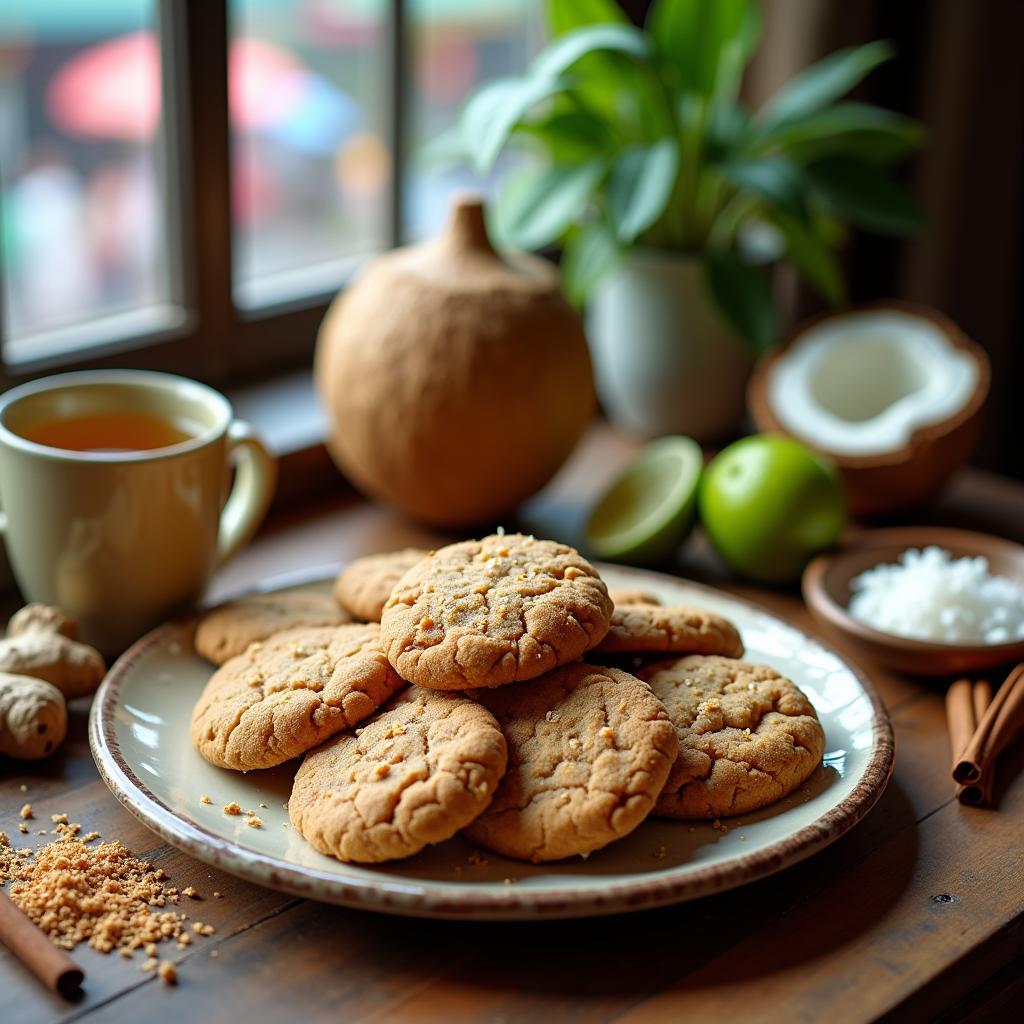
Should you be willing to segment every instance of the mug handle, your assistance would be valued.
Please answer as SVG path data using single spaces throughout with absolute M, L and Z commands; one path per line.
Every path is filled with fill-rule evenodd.
M 230 425 L 227 433 L 228 459 L 237 467 L 234 484 L 220 517 L 217 547 L 217 565 L 222 565 L 236 554 L 243 545 L 250 540 L 265 517 L 274 494 L 277 478 L 277 463 L 249 423 L 235 419 Z

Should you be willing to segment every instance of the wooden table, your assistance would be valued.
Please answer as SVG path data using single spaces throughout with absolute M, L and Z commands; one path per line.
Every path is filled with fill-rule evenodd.
M 202 904 L 202 918 L 217 928 L 214 937 L 179 954 L 179 986 L 167 989 L 132 962 L 78 947 L 88 978 L 84 1000 L 70 1005 L 43 990 L 9 953 L 0 949 L 0 1021 L 4 1024 L 61 1020 L 243 1022 L 323 1019 L 353 1021 L 532 1021 L 820 1020 L 1005 1018 L 1024 991 L 1024 758 L 1018 750 L 1001 767 L 999 810 L 964 809 L 953 798 L 941 690 L 866 667 L 892 715 L 897 741 L 896 776 L 866 821 L 817 857 L 743 889 L 662 910 L 575 922 L 477 924 L 392 918 L 311 903 L 235 880 L 163 844 L 116 803 L 96 774 L 86 741 L 87 704 L 73 706 L 70 739 L 58 755 L 37 767 L 0 762 L 0 827 L 17 839 L 17 811 L 29 799 L 44 822 L 58 811 L 164 867 L 173 884 L 224 894 Z M 286 571 L 320 566 L 370 551 L 441 540 L 353 497 L 339 497 L 303 511 L 280 515 L 215 583 L 215 598 Z M 589 498 L 628 456 L 632 446 L 597 427 L 555 484 L 525 510 L 528 527 L 572 540 Z M 964 473 L 926 520 L 982 528 L 1024 542 L 1024 486 L 973 471 Z M 768 592 L 730 581 L 699 537 L 694 537 L 679 564 L 667 567 L 754 598 L 803 627 L 810 622 L 796 592 Z

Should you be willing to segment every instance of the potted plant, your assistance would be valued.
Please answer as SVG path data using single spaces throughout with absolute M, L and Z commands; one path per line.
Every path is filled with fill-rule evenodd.
M 844 281 L 836 255 L 848 224 L 899 234 L 919 227 L 919 210 L 888 169 L 921 143 L 919 123 L 878 107 L 840 99 L 893 53 L 888 43 L 877 42 L 837 52 L 794 77 L 755 114 L 738 99 L 742 75 L 759 39 L 759 8 L 755 0 L 654 0 L 643 30 L 630 24 L 613 0 L 548 0 L 550 42 L 523 76 L 491 82 L 468 101 L 457 128 L 458 146 L 485 173 L 507 147 L 525 146 L 539 153 L 503 185 L 492 219 L 499 239 L 524 249 L 560 244 L 564 285 L 571 298 L 589 306 L 589 332 L 599 392 L 607 413 L 622 426 L 640 434 L 687 433 L 706 440 L 738 425 L 750 360 L 776 340 L 776 316 L 770 272 L 775 259 L 788 260 L 832 304 L 844 301 Z

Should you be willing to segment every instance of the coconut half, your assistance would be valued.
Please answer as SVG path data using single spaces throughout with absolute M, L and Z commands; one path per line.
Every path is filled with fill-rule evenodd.
M 781 348 L 760 361 L 747 391 L 751 412 L 760 431 L 791 435 L 833 459 L 843 473 L 851 512 L 861 516 L 881 516 L 919 504 L 935 493 L 968 458 L 980 434 L 981 412 L 991 381 L 987 355 L 945 317 L 926 307 L 887 301 L 824 315 L 800 326 Z

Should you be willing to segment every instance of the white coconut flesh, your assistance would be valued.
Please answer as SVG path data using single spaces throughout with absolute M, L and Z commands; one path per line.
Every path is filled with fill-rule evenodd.
M 968 403 L 978 383 L 979 369 L 973 356 L 954 346 L 935 323 L 902 311 L 876 310 L 841 314 L 823 320 L 800 336 L 776 362 L 768 382 L 768 400 L 777 419 L 788 432 L 823 450 L 839 455 L 858 456 L 878 455 L 904 448 L 916 430 L 951 419 Z

